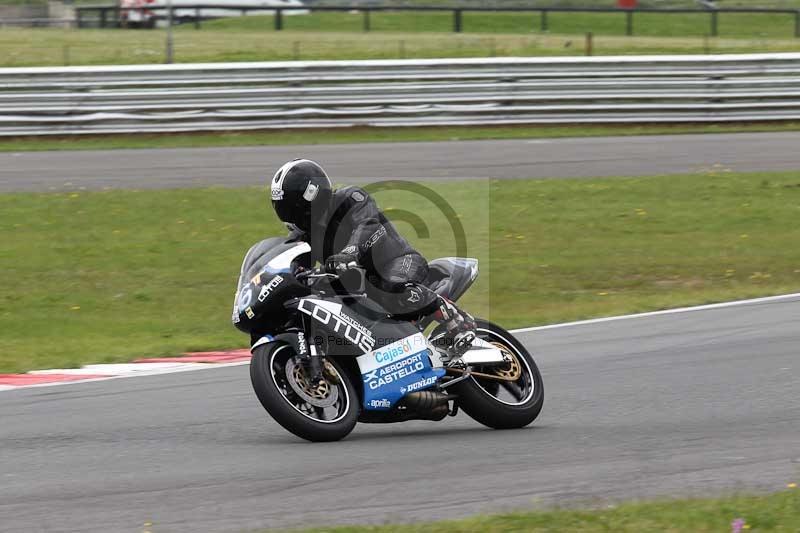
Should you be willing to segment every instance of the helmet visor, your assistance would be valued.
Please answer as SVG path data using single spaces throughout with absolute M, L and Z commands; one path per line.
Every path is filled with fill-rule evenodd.
M 279 219 L 285 223 L 293 225 L 304 231 L 308 231 L 311 225 L 311 220 L 310 205 L 306 203 L 306 205 L 300 205 L 284 200 L 278 200 L 272 202 L 275 211 Z

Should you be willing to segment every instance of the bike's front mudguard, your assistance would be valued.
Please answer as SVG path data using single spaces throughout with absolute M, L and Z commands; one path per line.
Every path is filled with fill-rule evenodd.
M 264 335 L 257 339 L 251 343 L 250 351 L 252 355 L 258 347 L 275 341 L 277 339 L 271 335 Z
M 295 350 L 295 353 L 305 356 L 309 353 L 308 345 L 305 336 L 302 331 L 289 331 L 274 336 L 272 335 L 265 335 L 261 337 L 255 342 L 250 347 L 251 354 L 255 352 L 256 348 L 274 342 L 288 344 Z

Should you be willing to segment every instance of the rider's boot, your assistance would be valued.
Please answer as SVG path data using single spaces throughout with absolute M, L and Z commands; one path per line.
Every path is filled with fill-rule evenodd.
M 451 301 L 446 298 L 439 296 L 439 309 L 434 313 L 433 318 L 446 327 L 446 334 L 438 340 L 437 344 L 442 345 L 445 349 L 454 359 L 459 357 L 465 353 L 471 347 L 472 343 L 476 337 L 476 324 L 474 318 L 464 311 L 460 309 Z

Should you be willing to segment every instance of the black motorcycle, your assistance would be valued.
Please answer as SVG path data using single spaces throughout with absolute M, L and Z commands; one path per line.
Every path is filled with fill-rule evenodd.
M 541 374 L 527 349 L 505 329 L 478 318 L 476 336 L 466 353 L 455 355 L 447 343 L 442 325 L 425 335 L 430 319 L 414 323 L 395 319 L 370 298 L 363 270 L 353 269 L 336 275 L 312 268 L 309 244 L 271 237 L 254 245 L 244 258 L 231 320 L 237 328 L 251 335 L 251 380 L 257 396 L 268 413 L 287 430 L 309 441 L 335 441 L 350 434 L 357 422 L 387 423 L 421 419 L 439 421 L 462 410 L 481 424 L 498 429 L 519 428 L 530 424 L 540 413 L 544 400 Z M 427 285 L 436 292 L 455 301 L 473 284 L 479 272 L 477 259 L 445 258 L 431 261 Z

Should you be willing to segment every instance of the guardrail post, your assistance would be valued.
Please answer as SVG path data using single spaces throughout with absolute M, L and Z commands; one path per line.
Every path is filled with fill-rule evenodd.
M 593 54 L 593 33 L 589 31 L 586 35 L 585 42 L 585 46 L 586 56 L 592 56 Z
M 544 10 L 541 10 L 540 25 L 541 31 L 544 32 L 548 31 L 548 12 L 546 9 L 542 9 Z
M 453 31 L 459 34 L 462 30 L 462 9 L 454 9 L 453 14 L 453 23 L 454 27 Z
M 626 13 L 626 35 L 628 36 L 632 36 L 633 34 L 633 11 L 629 9 Z
M 195 18 L 194 25 L 195 29 L 200 29 L 201 25 L 201 16 L 200 18 L 201 11 L 199 7 L 195 7 Z
M 82 20 L 82 16 L 83 10 L 79 8 L 77 8 L 75 14 L 76 12 L 75 27 L 79 29 L 83 27 Z
M 370 11 L 368 8 L 364 10 L 363 27 L 363 31 L 365 32 L 369 32 L 370 30 Z
M 106 28 L 107 20 L 107 9 L 105 8 L 101 8 L 100 11 L 100 27 L 104 29 Z
M 711 36 L 713 37 L 717 37 L 718 35 L 718 13 L 716 10 L 711 12 Z
M 167 22 L 166 53 L 165 63 L 170 64 L 174 63 L 174 47 L 173 32 L 172 28 L 174 20 L 174 9 L 170 1 L 167 10 L 168 17 Z
M 282 8 L 277 8 L 275 11 L 275 20 L 274 18 L 275 26 L 275 31 L 279 31 L 283 29 L 282 13 Z

